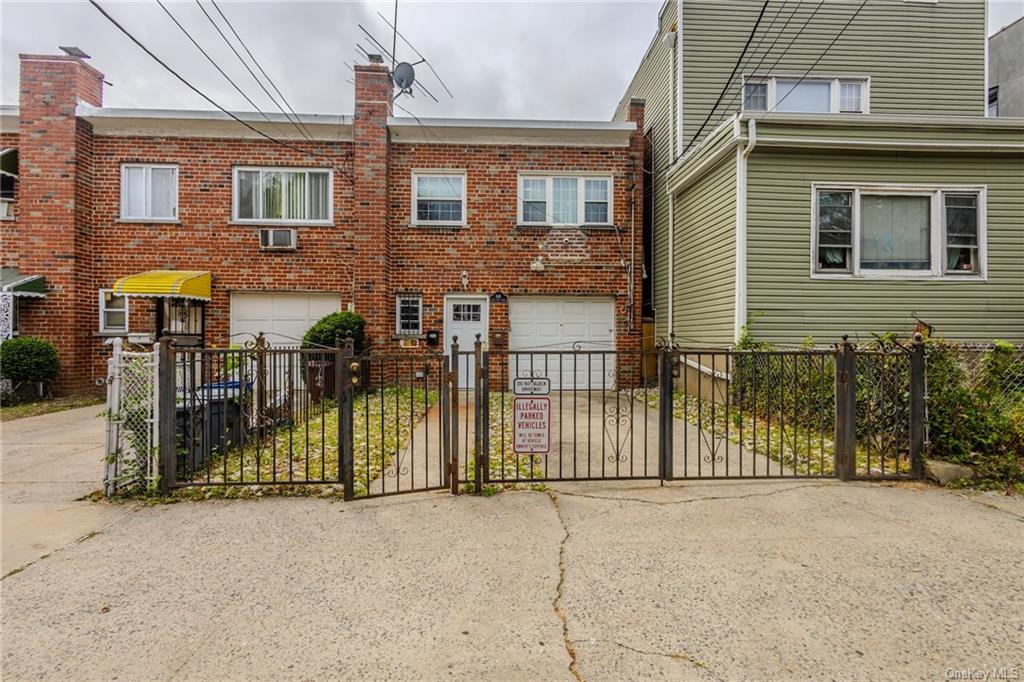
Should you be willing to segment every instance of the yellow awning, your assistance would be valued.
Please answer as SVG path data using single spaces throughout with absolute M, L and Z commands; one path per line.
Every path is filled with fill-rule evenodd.
M 167 270 L 153 270 L 120 278 L 113 286 L 111 293 L 124 296 L 185 298 L 207 301 L 211 300 L 211 273 L 203 271 Z

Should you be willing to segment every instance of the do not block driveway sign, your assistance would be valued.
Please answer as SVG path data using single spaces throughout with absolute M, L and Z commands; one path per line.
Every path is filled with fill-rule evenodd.
M 514 399 L 513 415 L 514 419 L 513 428 L 514 452 L 528 454 L 547 454 L 550 449 L 550 399 L 546 397 L 518 397 Z

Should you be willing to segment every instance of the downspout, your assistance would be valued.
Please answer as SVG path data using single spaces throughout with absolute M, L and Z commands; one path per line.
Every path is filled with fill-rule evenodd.
M 736 212 L 734 306 L 734 343 L 738 343 L 747 320 L 747 162 L 757 143 L 756 121 L 752 119 L 747 122 L 747 141 L 745 146 L 737 146 L 736 175 Z
M 635 259 L 636 255 L 635 228 L 635 195 L 636 183 L 634 179 L 631 192 L 630 221 L 630 261 L 628 271 L 629 275 L 628 290 L 629 330 L 634 332 L 635 326 L 635 283 L 636 263 Z M 641 166 L 641 173 L 644 171 Z
M 668 262 L 668 322 L 667 329 L 668 333 L 674 333 L 674 258 L 676 247 L 674 236 L 674 213 L 675 193 L 669 195 L 668 216 L 669 227 L 668 236 Z

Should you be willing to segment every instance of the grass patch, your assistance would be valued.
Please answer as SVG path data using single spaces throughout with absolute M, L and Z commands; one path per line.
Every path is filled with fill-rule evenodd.
M 339 481 L 338 409 L 331 400 L 311 408 L 311 414 L 300 423 L 290 427 L 278 427 L 276 433 L 213 458 L 208 469 L 203 468 L 192 478 L 193 482 L 229 483 Z M 357 395 L 353 406 L 354 484 L 356 496 L 366 494 L 368 485 L 376 480 L 406 445 L 416 425 L 438 398 L 437 391 L 392 387 Z
M 493 495 L 502 488 L 514 487 L 521 481 L 543 477 L 542 456 L 521 454 L 517 455 L 513 450 L 513 404 L 515 396 L 506 392 L 492 392 L 489 396 L 488 414 L 489 440 L 488 464 L 490 483 L 482 488 L 484 495 Z M 471 442 L 469 467 L 462 472 L 467 478 L 466 490 L 471 492 L 475 474 L 474 459 L 475 451 Z
M 55 398 L 0 406 L 0 421 L 4 422 L 89 406 L 98 405 L 104 403 L 104 398 L 90 395 L 72 395 Z

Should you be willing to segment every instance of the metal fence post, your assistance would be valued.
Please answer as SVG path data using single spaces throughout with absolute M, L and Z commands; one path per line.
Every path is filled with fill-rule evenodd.
M 474 347 L 474 431 L 474 492 L 479 494 L 482 490 L 484 471 L 484 464 L 486 456 L 483 450 L 485 423 L 483 419 L 483 391 L 484 373 L 482 365 L 482 348 L 481 333 L 476 333 Z
M 459 477 L 458 467 L 459 463 L 458 445 L 459 439 L 459 354 L 458 336 L 452 336 L 450 359 L 451 370 L 449 375 L 450 389 L 450 439 L 451 437 L 449 468 L 449 476 L 451 495 L 458 495 Z
M 104 494 L 109 498 L 117 492 L 117 481 L 119 474 L 120 457 L 119 448 L 121 419 L 120 414 L 120 404 L 121 382 L 120 366 L 123 343 L 122 338 L 114 338 L 113 343 L 113 351 L 112 358 L 108 359 L 106 433 L 107 439 L 106 458 L 106 467 L 104 479 Z M 157 423 L 159 432 L 159 414 L 157 414 Z M 159 388 L 159 375 L 156 383 Z M 155 441 L 159 448 L 159 440 Z
M 856 361 L 854 348 L 845 334 L 836 354 L 835 410 L 836 414 L 834 444 L 834 470 L 839 479 L 845 481 L 852 479 L 856 469 L 855 449 L 856 445 Z
M 165 334 L 154 350 L 158 353 L 159 413 L 159 475 L 161 493 L 168 494 L 176 482 L 176 465 L 177 455 L 176 420 L 177 406 L 175 381 L 176 377 L 175 357 L 172 339 Z
M 335 363 L 335 377 L 338 411 L 339 475 L 343 488 L 343 499 L 347 501 L 354 499 L 354 486 L 353 445 L 354 441 L 353 394 L 352 371 L 349 364 L 353 357 L 353 342 L 350 332 L 342 344 L 341 338 L 336 340 Z
M 673 388 L 672 353 L 668 350 L 662 350 L 658 355 L 659 427 L 659 477 L 663 480 L 674 480 L 673 467 Z
M 910 453 L 912 473 L 915 478 L 921 479 L 923 475 L 925 436 L 925 346 L 921 333 L 915 333 L 910 360 L 910 391 L 909 400 L 910 422 Z
M 441 382 L 439 386 L 441 410 L 441 464 L 442 486 L 446 487 L 450 486 L 450 464 L 452 453 L 451 428 L 451 416 L 452 410 L 451 393 L 448 387 L 451 372 L 450 365 L 450 359 L 446 355 L 442 360 Z

